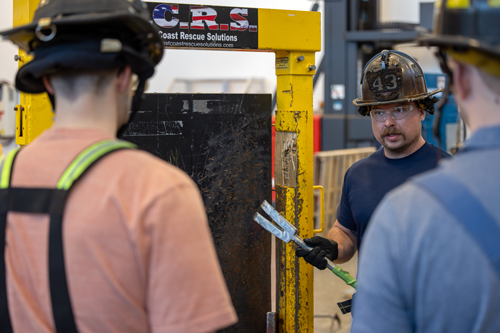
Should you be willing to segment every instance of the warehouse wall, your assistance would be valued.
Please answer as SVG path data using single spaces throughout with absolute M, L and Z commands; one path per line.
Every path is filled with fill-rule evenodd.
M 12 83 L 14 78 L 15 73 L 17 69 L 17 64 L 14 60 L 14 56 L 17 52 L 17 49 L 10 43 L 4 42 L 0 42 L 0 81 L 7 81 Z M 0 0 L 0 31 L 8 29 L 12 26 L 13 0 Z
M 379 0 L 379 13 L 381 22 L 398 22 L 419 23 L 419 6 L 420 0 Z

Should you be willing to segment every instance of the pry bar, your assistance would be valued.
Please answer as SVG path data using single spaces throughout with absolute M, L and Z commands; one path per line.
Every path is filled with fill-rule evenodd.
M 261 207 L 281 229 L 279 229 L 276 225 L 265 218 L 257 212 L 254 216 L 254 221 L 261 225 L 261 226 L 286 243 L 293 241 L 299 246 L 310 251 L 312 248 L 305 243 L 297 234 L 297 228 L 294 226 L 284 218 L 265 200 L 261 205 Z M 357 281 L 348 272 L 344 270 L 327 258 L 325 258 L 327 261 L 327 267 L 336 275 L 349 285 L 356 289 L 357 285 Z

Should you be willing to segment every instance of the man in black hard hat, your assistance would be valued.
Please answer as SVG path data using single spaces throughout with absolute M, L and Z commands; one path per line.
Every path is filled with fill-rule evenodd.
M 337 211 L 337 220 L 325 239 L 319 236 L 304 240 L 307 244 L 314 247 L 312 251 L 297 249 L 296 254 L 320 269 L 326 269 L 325 256 L 337 263 L 343 263 L 351 259 L 360 247 L 371 215 L 386 193 L 405 182 L 408 178 L 436 167 L 440 159 L 451 155 L 425 141 L 421 134 L 421 123 L 425 118 L 425 113 L 434 114 L 434 105 L 438 100 L 433 96 L 443 90 L 428 91 L 421 68 L 413 58 L 402 52 L 385 50 L 368 61 L 363 72 L 361 98 L 354 100 L 353 104 L 359 107 L 359 112 L 365 116 L 371 116 L 374 136 L 381 144 L 382 148 L 366 158 L 354 164 L 346 173 L 343 186 L 341 201 Z M 339 305 L 344 312 L 344 306 L 350 306 L 349 302 Z
M 134 114 L 138 109 L 146 82 L 163 56 L 163 47 L 145 6 L 140 0 L 42 0 L 31 24 L 0 33 L 26 51 L 33 54 L 33 60 L 20 68 L 16 78 L 17 89 L 29 93 L 48 92 L 55 109 L 55 124 L 21 151 L 13 151 L 3 158 L 0 167 L 0 239 L 4 240 L 0 256 L 0 332 L 211 332 L 235 323 L 237 319 L 217 259 L 200 194 L 195 184 L 180 170 L 148 154 L 134 149 L 134 145 L 116 139 L 117 131 L 128 122 L 130 108 Z
M 449 75 L 454 98 L 471 134 L 455 158 L 442 164 L 438 169 L 416 178 L 386 196 L 373 217 L 360 257 L 358 290 L 352 332 L 486 332 L 500 332 L 500 205 L 500 91 L 500 3 L 496 1 L 445 1 L 437 1 L 433 33 L 420 39 L 423 45 L 438 46 L 443 71 Z

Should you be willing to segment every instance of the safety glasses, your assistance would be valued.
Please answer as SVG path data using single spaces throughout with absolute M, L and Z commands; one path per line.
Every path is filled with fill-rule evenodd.
M 404 118 L 406 117 L 413 111 L 414 107 L 410 104 L 409 105 L 405 105 L 397 106 L 393 108 L 385 110 L 379 109 L 371 109 L 370 114 L 375 121 L 380 122 L 384 122 L 389 114 L 390 114 L 391 118 L 395 120 L 399 120 Z

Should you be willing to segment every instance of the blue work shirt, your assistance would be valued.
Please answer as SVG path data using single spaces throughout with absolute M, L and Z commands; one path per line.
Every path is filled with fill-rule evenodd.
M 358 290 L 354 305 L 354 320 L 351 333 L 384 332 L 406 332 L 500 333 L 500 278 L 481 248 L 450 213 L 426 191 L 409 181 L 386 196 L 375 212 L 368 228 L 360 255 L 358 275 Z M 500 126 L 479 129 L 465 144 L 466 148 L 453 159 L 444 162 L 431 173 L 445 173 L 453 176 L 466 187 L 500 225 Z
M 383 148 L 378 150 L 368 157 L 357 162 L 351 166 L 345 174 L 340 205 L 337 210 L 337 219 L 339 223 L 353 232 L 357 237 L 357 245 L 359 249 L 366 228 L 374 210 L 388 192 L 402 184 L 410 178 L 416 175 L 430 170 L 436 167 L 440 159 L 451 157 L 449 154 L 435 146 L 426 142 L 423 146 L 410 155 L 397 159 L 386 158 Z

